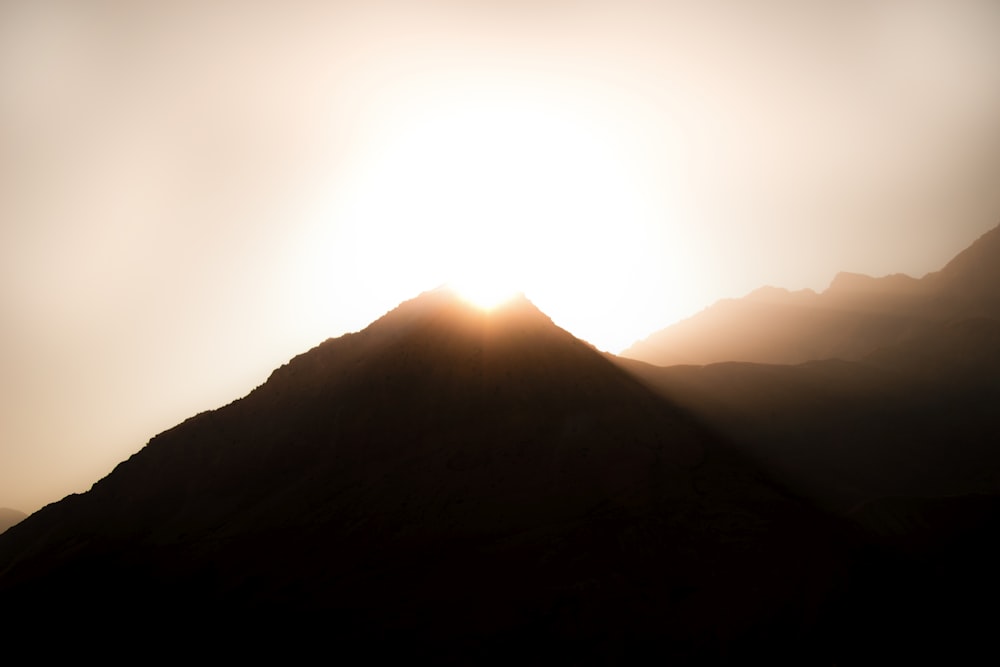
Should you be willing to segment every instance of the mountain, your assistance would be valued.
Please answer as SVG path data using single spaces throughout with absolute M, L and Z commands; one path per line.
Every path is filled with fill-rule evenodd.
M 856 621 L 855 646 L 894 645 L 900 652 L 891 661 L 923 662 L 930 656 L 928 644 L 915 648 L 914 637 L 937 637 L 935 661 L 960 662 L 985 648 L 997 615 L 983 610 L 979 600 L 1000 596 L 1000 575 L 994 566 L 1000 555 L 1000 421 L 995 417 L 1000 392 L 1000 228 L 990 231 L 941 269 L 918 280 L 900 275 L 878 278 L 840 273 L 823 294 L 762 288 L 743 299 L 721 302 L 695 317 L 656 334 L 624 354 L 639 359 L 612 359 L 664 398 L 687 409 L 738 446 L 767 473 L 793 491 L 848 520 L 864 534 L 865 555 L 844 603 Z M 852 655 L 864 665 L 890 661 L 866 656 L 863 650 Z
M 229 658 L 323 651 L 332 658 L 400 658 L 441 663 L 527 662 L 626 662 L 654 658 L 697 664 L 757 659 L 796 664 L 833 662 L 854 620 L 840 608 L 853 568 L 854 532 L 775 486 L 719 435 L 553 323 L 522 297 L 486 314 L 444 290 L 435 290 L 403 304 L 362 331 L 326 341 L 273 372 L 265 384 L 221 409 L 202 413 L 157 436 L 88 491 L 46 507 L 0 536 L 0 616 L 41 624 L 66 647 L 112 631 L 159 650 L 213 650 Z
M 722 300 L 691 318 L 661 330 L 623 352 L 622 356 L 662 366 L 740 361 L 774 364 L 794 364 L 830 358 L 858 360 L 881 348 L 918 336 L 948 319 L 971 317 L 1000 318 L 1000 225 L 977 240 L 942 269 L 919 280 L 900 274 L 877 278 L 852 273 L 838 273 L 826 291 L 818 294 L 809 290 L 794 292 L 771 287 L 760 288 L 743 298 Z
M 1000 319 L 969 318 L 932 325 L 905 341 L 879 349 L 857 361 L 830 359 L 794 365 L 776 365 L 730 362 L 696 366 L 659 367 L 627 359 L 614 360 L 667 399 L 690 410 L 703 421 L 742 446 L 772 476 L 821 505 L 840 513 L 883 496 L 940 496 L 960 494 L 1000 494 L 1000 422 L 994 415 L 1000 399 Z
M 885 496 L 930 496 L 1000 493 L 1000 457 L 994 445 L 1000 441 L 1000 424 L 993 416 L 1000 393 L 1000 226 L 987 233 L 940 270 L 919 280 L 900 275 L 878 278 L 841 273 L 824 294 L 791 293 L 766 287 L 742 300 L 720 304 L 663 334 L 678 342 L 679 331 L 707 327 L 701 351 L 733 360 L 708 364 L 661 367 L 614 359 L 661 395 L 683 406 L 751 452 L 757 460 L 790 487 L 839 512 Z M 761 358 L 768 363 L 740 361 L 741 357 Z M 680 344 L 673 353 L 692 352 Z
M 7 529 L 23 520 L 27 515 L 21 511 L 9 508 L 0 508 L 0 533 L 6 531 Z
M 959 315 L 984 316 L 997 317 L 1000 312 L 1000 260 L 1000 226 L 983 235 L 971 246 L 962 252 L 940 271 L 926 276 L 924 280 L 928 285 L 928 291 L 935 293 L 944 300 L 954 302 L 953 313 Z

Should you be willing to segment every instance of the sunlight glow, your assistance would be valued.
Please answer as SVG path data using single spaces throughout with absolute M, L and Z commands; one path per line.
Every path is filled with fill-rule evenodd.
M 464 279 L 451 281 L 448 285 L 460 298 L 485 311 L 492 310 L 508 301 L 518 294 L 518 289 L 512 288 L 503 280 L 503 276 L 489 275 L 485 275 L 477 277 L 468 277 Z
M 374 133 L 361 158 L 336 185 L 336 193 L 324 214 L 326 227 L 308 239 L 319 274 L 309 281 L 319 291 L 344 282 L 338 276 L 351 276 L 351 297 L 359 304 L 378 304 L 366 317 L 373 317 L 420 292 L 446 284 L 485 309 L 521 292 L 561 326 L 607 349 L 622 349 L 652 327 L 628 323 L 627 318 L 650 317 L 634 305 L 652 290 L 661 295 L 673 285 L 669 275 L 683 267 L 664 258 L 683 249 L 664 246 L 660 237 L 665 173 L 653 170 L 648 157 L 649 143 L 663 138 L 629 135 L 631 124 L 599 115 L 601 106 L 540 87 L 511 88 L 494 83 L 478 87 L 472 82 L 415 100 L 407 98 L 373 121 Z M 650 195 L 651 187 L 659 188 L 659 200 Z

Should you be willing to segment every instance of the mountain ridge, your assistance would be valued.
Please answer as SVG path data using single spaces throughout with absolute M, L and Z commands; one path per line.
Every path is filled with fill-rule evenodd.
M 664 366 L 679 364 L 705 364 L 729 361 L 790 364 L 830 358 L 858 360 L 882 347 L 889 346 L 924 331 L 929 324 L 957 317 L 976 316 L 1000 317 L 1000 300 L 997 296 L 1000 274 L 1000 224 L 977 239 L 942 268 L 919 279 L 898 273 L 879 277 L 840 271 L 822 293 L 805 290 L 793 292 L 773 287 L 761 287 L 740 299 L 724 299 L 688 319 L 658 331 L 622 352 L 621 356 Z
M 222 408 L 197 415 L 159 435 L 86 492 L 48 506 L 0 537 L 0 611 L 29 617 L 72 600 L 104 599 L 109 621 L 153 642 L 162 637 L 161 628 L 141 622 L 179 604 L 186 610 L 177 637 L 204 636 L 222 617 L 262 630 L 292 619 L 312 629 L 319 622 L 340 646 L 452 662 L 503 662 L 541 644 L 543 659 L 602 660 L 648 654 L 705 661 L 722 649 L 737 655 L 775 654 L 771 637 L 782 635 L 781 656 L 826 656 L 827 623 L 782 618 L 786 604 L 810 614 L 830 613 L 850 545 L 841 528 L 771 482 L 714 432 L 560 328 L 524 299 L 487 313 L 433 291 L 401 305 L 359 332 L 328 340 L 279 368 L 256 390 Z M 94 629 L 85 619 L 73 618 L 77 628 Z M 273 641 L 286 647 L 288 635 L 278 633 Z
M 0 535 L 0 615 L 31 620 L 83 600 L 101 599 L 106 613 L 98 618 L 67 614 L 49 624 L 62 638 L 89 636 L 110 624 L 135 639 L 161 645 L 168 634 L 180 654 L 207 646 L 231 657 L 337 647 L 340 655 L 429 660 L 440 663 L 507 663 L 531 654 L 543 662 L 633 662 L 653 656 L 682 663 L 866 664 L 874 656 L 955 656 L 957 636 L 982 648 L 963 628 L 981 626 L 963 590 L 1000 591 L 990 568 L 1000 547 L 976 528 L 1000 525 L 994 408 L 1000 397 L 1000 321 L 949 295 L 971 275 L 982 276 L 986 252 L 975 250 L 934 280 L 934 298 L 905 301 L 913 279 L 838 277 L 831 295 L 763 289 L 732 307 L 809 309 L 815 299 L 842 300 L 850 308 L 817 310 L 834 329 L 824 344 L 877 337 L 885 344 L 847 358 L 772 366 L 746 362 L 664 367 L 605 354 L 557 326 L 522 295 L 490 312 L 475 308 L 447 290 L 433 290 L 399 305 L 362 330 L 325 341 L 276 369 L 250 394 L 167 429 L 83 493 L 50 505 Z M 860 290 L 874 308 L 888 292 L 896 311 L 866 311 L 852 292 Z M 220 618 L 256 638 L 253 646 L 218 630 Z M 949 585 L 951 572 L 961 572 L 962 590 Z M 785 340 L 801 343 L 797 328 Z

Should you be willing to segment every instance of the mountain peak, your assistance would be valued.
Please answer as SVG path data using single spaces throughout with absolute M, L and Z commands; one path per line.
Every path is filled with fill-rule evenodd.
M 549 320 L 522 292 L 518 292 L 490 308 L 483 308 L 462 296 L 457 290 L 447 285 L 442 286 L 423 292 L 417 296 L 402 302 L 376 322 L 387 317 L 400 317 L 412 314 L 438 312 L 445 310 L 480 319 L 497 319 L 514 313 L 529 314 Z
M 384 331 L 395 343 L 414 333 L 420 331 L 442 336 L 445 340 L 452 340 L 459 334 L 493 338 L 505 332 L 509 334 L 516 331 L 537 333 L 547 331 L 552 335 L 571 336 L 556 325 L 521 292 L 490 309 L 477 306 L 448 286 L 443 286 L 422 293 L 416 297 L 403 302 L 373 322 L 361 332 L 369 338 L 377 339 Z
M 487 312 L 440 288 L 404 302 L 362 331 L 332 339 L 293 359 L 251 394 L 215 411 L 202 413 L 157 436 L 88 492 L 54 503 L 0 537 L 0 615 L 30 619 L 81 600 L 100 599 L 105 611 L 98 619 L 151 642 L 181 641 L 183 650 L 203 650 L 206 636 L 232 652 L 228 634 L 215 635 L 219 618 L 271 640 L 284 652 L 313 638 L 340 651 L 397 651 L 435 662 L 490 662 L 501 648 L 507 663 L 543 646 L 542 656 L 565 656 L 565 646 L 579 646 L 580 657 L 620 658 L 617 647 L 663 647 L 663 662 L 687 659 L 686 647 L 703 637 L 736 637 L 760 618 L 774 618 L 801 597 L 800 582 L 826 564 L 826 530 L 806 508 L 760 479 L 759 471 L 712 431 L 579 339 L 556 326 L 523 295 Z M 180 628 L 154 622 L 165 609 L 184 609 Z M 79 630 L 79 615 L 65 614 L 57 631 Z M 674 641 L 663 635 L 681 615 L 686 623 Z M 733 620 L 719 620 L 719 608 L 744 610 Z M 309 628 L 275 636 L 273 627 Z M 312 633 L 310 619 L 323 622 L 323 633 Z
M 597 354 L 593 346 L 559 327 L 521 293 L 492 309 L 483 309 L 469 302 L 449 287 L 438 287 L 403 302 L 360 331 L 329 339 L 292 359 L 272 372 L 266 382 L 251 393 L 256 399 L 277 392 L 324 392 L 331 386 L 366 377 L 380 378 L 391 384 L 402 382 L 412 386 L 440 381 L 448 385 L 469 381 L 469 374 L 477 376 L 476 385 L 503 377 L 518 377 L 527 385 L 542 381 L 546 373 L 559 375 L 568 372 L 576 364 L 590 364 Z

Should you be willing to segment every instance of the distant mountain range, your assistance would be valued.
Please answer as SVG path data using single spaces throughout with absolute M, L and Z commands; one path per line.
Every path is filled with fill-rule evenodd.
M 789 292 L 767 288 L 738 301 L 721 302 L 697 316 L 653 336 L 626 353 L 660 363 L 680 358 L 713 364 L 660 366 L 621 357 L 612 359 L 670 401 L 683 406 L 737 445 L 772 477 L 796 493 L 860 526 L 882 565 L 869 572 L 864 604 L 855 611 L 873 631 L 866 641 L 886 641 L 893 633 L 901 650 L 912 650 L 914 635 L 937 636 L 961 652 L 989 637 L 998 614 L 980 612 L 974 598 L 984 591 L 1000 594 L 1000 577 L 995 566 L 1000 551 L 1000 333 L 1000 227 L 987 233 L 940 271 L 918 280 L 899 275 L 878 279 L 842 273 L 823 294 Z
M 559 328 L 522 296 L 487 314 L 440 289 L 404 303 L 360 332 L 329 340 L 284 365 L 250 395 L 164 431 L 87 492 L 48 506 L 0 535 L 0 614 L 15 632 L 43 620 L 51 635 L 87 641 L 109 627 L 158 650 L 211 651 L 226 658 L 311 656 L 318 649 L 335 659 L 401 659 L 442 664 L 537 663 L 840 664 L 962 660 L 990 647 L 997 616 L 979 605 L 1000 595 L 1000 447 L 1000 421 L 993 415 L 1000 396 L 1000 231 L 993 230 L 937 273 L 922 278 L 839 276 L 823 295 L 766 290 L 713 308 L 646 343 L 673 341 L 685 356 L 733 355 L 723 363 L 665 367 L 604 354 Z M 682 343 L 698 326 L 704 332 L 701 346 Z M 77 612 L 99 600 L 101 615 Z M 757 360 L 735 362 L 742 350 Z
M 779 365 L 730 361 L 703 365 L 655 366 L 622 358 L 614 359 L 665 397 L 687 408 L 746 449 L 788 485 L 840 513 L 859 503 L 890 495 L 934 495 L 1000 492 L 1000 422 L 994 415 L 1000 396 L 1000 275 L 1000 227 L 987 233 L 940 271 L 918 280 L 899 276 L 878 279 L 841 275 L 823 295 L 781 293 L 764 305 L 759 292 L 741 301 L 718 305 L 682 324 L 686 331 L 705 327 L 703 352 L 738 358 L 737 350 L 754 350 L 746 356 L 806 358 L 802 363 Z M 662 342 L 679 334 L 669 329 L 648 340 Z M 743 330 L 757 327 L 753 346 L 743 340 Z M 785 337 L 793 341 L 787 349 L 780 346 Z M 723 319 L 728 333 L 716 328 Z
M 818 294 L 808 289 L 795 292 L 772 287 L 761 288 L 741 299 L 725 299 L 696 315 L 652 335 L 624 351 L 621 356 L 661 366 L 739 361 L 779 364 L 793 364 L 832 358 L 857 360 L 880 349 L 922 335 L 940 323 L 959 318 L 1000 316 L 1000 226 L 981 237 L 942 269 L 919 280 L 900 274 L 877 278 L 852 273 L 838 273 L 827 290 Z

